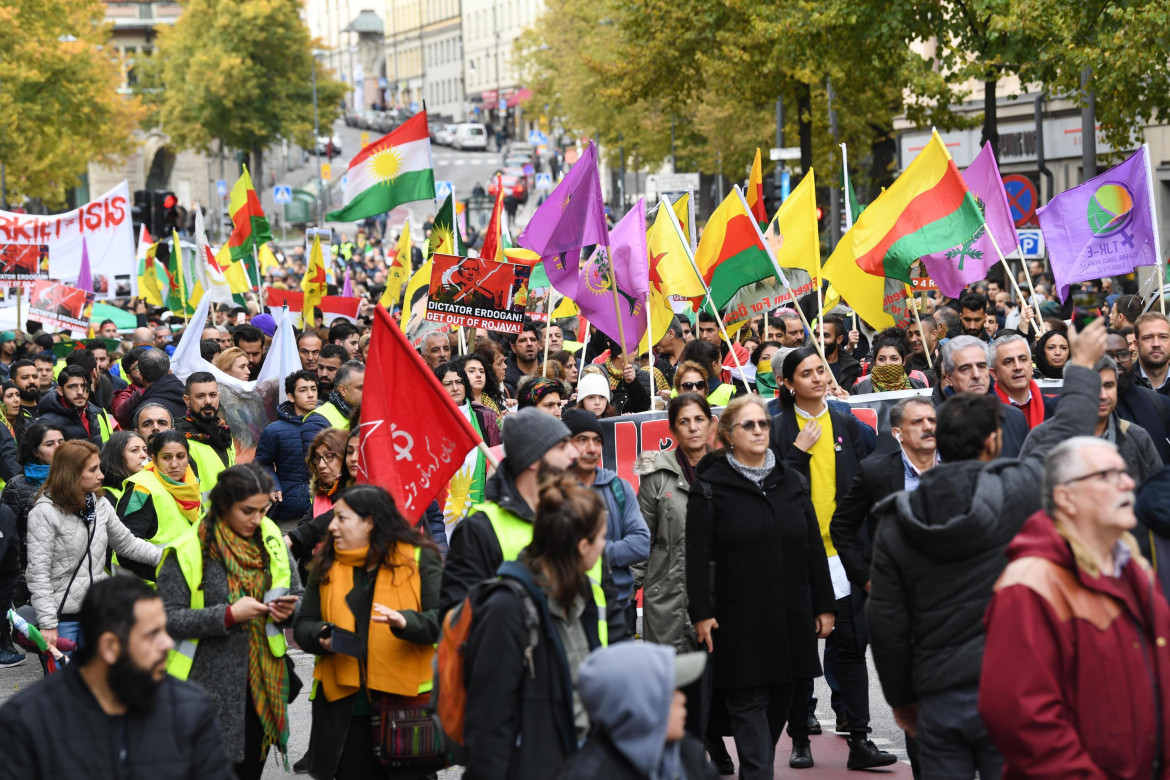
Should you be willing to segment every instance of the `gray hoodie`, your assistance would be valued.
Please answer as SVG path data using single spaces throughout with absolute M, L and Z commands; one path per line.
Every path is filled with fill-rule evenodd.
M 680 742 L 666 743 L 667 722 L 675 689 L 675 653 L 671 647 L 647 643 L 624 642 L 613 646 L 600 648 L 592 653 L 580 667 L 577 684 L 579 694 L 594 728 L 604 731 L 618 751 L 643 775 L 654 780 L 679 777 L 681 770 Z

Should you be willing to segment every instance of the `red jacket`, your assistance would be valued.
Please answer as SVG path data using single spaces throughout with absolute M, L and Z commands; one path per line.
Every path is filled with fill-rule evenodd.
M 987 635 L 980 686 L 979 709 L 988 731 L 1005 758 L 1004 778 L 1168 778 L 1165 758 L 1170 738 L 1170 607 L 1155 586 L 1151 571 L 1129 534 L 1122 538 L 1133 554 L 1117 579 L 1102 575 L 1087 554 L 1043 510 L 1031 516 L 1007 549 L 1009 564 L 997 583 L 985 620 Z M 1161 754 L 1160 770 L 1154 771 L 1155 758 Z

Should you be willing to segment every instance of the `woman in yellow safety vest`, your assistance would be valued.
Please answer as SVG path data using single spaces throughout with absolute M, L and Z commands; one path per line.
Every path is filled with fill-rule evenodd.
M 123 495 L 126 480 L 140 472 L 149 460 L 145 439 L 135 431 L 117 431 L 103 446 L 101 452 L 101 465 L 106 498 L 116 507 Z
M 149 439 L 147 450 L 150 461 L 138 472 L 127 479 L 124 491 L 117 505 L 119 516 L 135 535 L 161 547 L 165 547 L 197 523 L 201 513 L 201 490 L 199 482 L 190 464 L 188 442 L 184 434 L 172 430 L 156 432 Z M 155 571 L 127 565 L 130 570 L 147 580 L 154 580 Z
M 303 587 L 276 524 L 265 516 L 271 505 L 272 480 L 251 462 L 223 470 L 210 494 L 210 506 L 203 520 L 168 545 L 159 568 L 157 587 L 167 612 L 168 631 L 177 644 L 167 657 L 167 673 L 201 685 L 216 704 L 226 747 L 234 763 L 237 778 L 260 778 L 270 746 L 287 754 L 291 671 L 283 630 L 290 624 Z
M 333 538 L 322 545 L 314 557 L 304 600 L 293 630 L 297 645 L 318 656 L 314 672 L 309 770 L 313 777 L 419 777 L 435 767 L 402 767 L 388 771 L 377 760 L 371 746 L 371 714 L 387 710 L 424 710 L 432 687 L 432 661 L 439 632 L 439 592 L 443 570 L 437 546 L 400 515 L 392 496 L 379 486 L 359 485 L 347 488 L 336 500 L 328 530 Z M 361 649 L 361 658 L 341 652 L 333 643 L 333 631 L 357 633 Z

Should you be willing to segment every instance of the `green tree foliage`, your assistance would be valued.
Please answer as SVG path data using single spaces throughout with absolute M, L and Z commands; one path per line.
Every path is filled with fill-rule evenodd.
M 52 206 L 63 206 L 68 190 L 77 185 L 90 162 L 113 163 L 133 150 L 134 134 L 143 113 L 139 99 L 117 92 L 123 80 L 116 53 L 106 47 L 110 30 L 102 24 L 104 4 L 96 0 L 6 0 L 0 7 L 0 159 L 5 163 L 8 201 L 37 198 Z
M 317 68 L 317 88 L 321 127 L 330 127 L 346 87 L 332 78 L 312 56 L 313 41 L 299 15 L 301 4 L 298 0 L 182 0 L 183 11 L 173 28 L 159 30 L 158 47 L 144 69 L 143 82 L 156 123 L 164 129 L 175 147 L 210 151 L 216 143 L 254 153 L 283 140 L 310 146 L 313 129 L 312 73 Z M 253 178 L 260 180 L 259 159 L 253 162 Z

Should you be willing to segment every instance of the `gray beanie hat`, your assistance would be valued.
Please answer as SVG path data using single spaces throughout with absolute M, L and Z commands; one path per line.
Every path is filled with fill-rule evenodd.
M 528 407 L 507 416 L 502 435 L 505 456 L 504 461 L 509 475 L 514 478 L 538 460 L 555 445 L 570 436 L 570 431 L 561 420 L 533 407 Z

